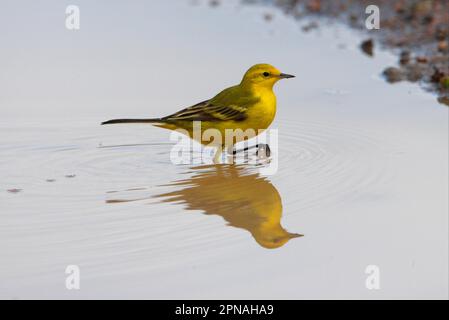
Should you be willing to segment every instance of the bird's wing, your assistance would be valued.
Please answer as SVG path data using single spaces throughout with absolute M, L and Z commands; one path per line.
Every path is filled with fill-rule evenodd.
M 246 119 L 248 108 L 259 100 L 258 98 L 243 96 L 236 99 L 230 99 L 229 95 L 219 95 L 209 100 L 204 101 L 184 109 L 169 116 L 163 118 L 161 119 L 168 122 L 175 121 L 212 121 L 212 122 L 233 120 L 236 121 L 242 121 Z

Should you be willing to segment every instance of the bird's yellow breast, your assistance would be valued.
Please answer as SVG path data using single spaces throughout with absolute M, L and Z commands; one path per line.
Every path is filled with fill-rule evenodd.
M 262 89 L 256 90 L 255 95 L 261 99 L 248 110 L 248 120 L 244 125 L 255 130 L 263 130 L 267 129 L 274 119 L 276 112 L 276 97 L 273 91 L 269 88 L 270 89 Z

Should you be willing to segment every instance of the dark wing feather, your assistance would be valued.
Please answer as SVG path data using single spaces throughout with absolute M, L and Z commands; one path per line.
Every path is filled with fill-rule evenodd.
M 167 122 L 184 121 L 209 121 L 213 122 L 234 120 L 235 121 L 242 121 L 246 119 L 247 115 L 247 111 L 250 106 L 256 102 L 255 99 L 244 99 L 243 97 L 242 101 L 238 101 L 238 104 L 228 104 L 226 105 L 217 101 L 213 101 L 214 99 L 204 101 L 163 118 L 161 119 Z

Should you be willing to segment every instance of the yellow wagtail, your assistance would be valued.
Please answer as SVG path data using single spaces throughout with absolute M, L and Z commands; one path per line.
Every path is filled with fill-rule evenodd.
M 208 144 L 202 138 L 202 132 L 211 129 L 217 130 L 225 138 L 225 130 L 240 130 L 253 133 L 235 138 L 230 142 L 222 140 L 214 142 L 217 148 L 214 160 L 217 161 L 223 149 L 231 147 L 236 143 L 256 136 L 268 127 L 274 119 L 276 110 L 276 97 L 273 91 L 274 84 L 281 79 L 295 77 L 291 75 L 282 73 L 276 68 L 268 64 L 256 64 L 245 73 L 240 84 L 225 89 L 212 98 L 194 105 L 162 118 L 142 119 L 116 119 L 103 122 L 101 124 L 134 123 L 150 123 L 156 126 L 172 130 L 183 129 L 188 133 L 189 137 L 203 144 Z M 201 135 L 195 135 L 193 124 L 196 120 L 201 123 Z

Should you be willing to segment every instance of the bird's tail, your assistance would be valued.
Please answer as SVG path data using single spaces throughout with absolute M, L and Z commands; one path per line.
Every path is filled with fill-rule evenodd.
M 154 118 L 152 119 L 115 119 L 102 122 L 101 125 L 111 124 L 128 123 L 159 123 L 164 122 L 159 118 Z

